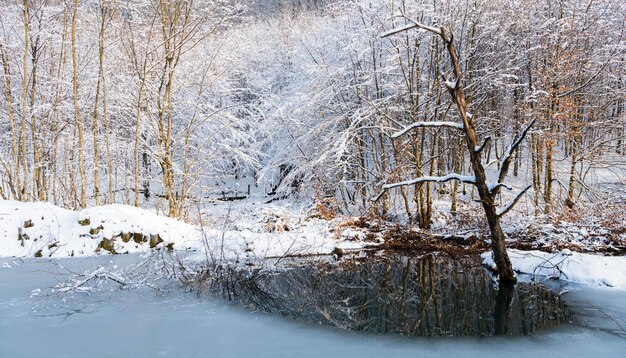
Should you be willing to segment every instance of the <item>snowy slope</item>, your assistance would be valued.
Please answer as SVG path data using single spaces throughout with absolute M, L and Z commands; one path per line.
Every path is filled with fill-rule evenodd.
M 161 245 L 173 242 L 181 246 L 195 239 L 198 235 L 195 227 L 169 218 L 157 216 L 153 213 L 133 207 L 115 204 L 75 211 L 66 210 L 47 203 L 25 203 L 13 201 L 0 201 L 0 256 L 32 257 L 37 253 L 42 256 L 79 256 L 94 255 L 101 244 L 100 252 L 115 250 L 119 253 L 144 251 L 151 246 L 149 240 L 153 238 L 153 246 L 159 241 L 165 241 Z M 113 247 L 102 244 L 103 240 L 116 238 Z
M 25 203 L 13 201 L 0 201 L 0 257 L 52 257 L 87 256 L 99 254 L 145 252 L 152 247 L 200 251 L 214 257 L 230 258 L 281 256 L 287 254 L 331 254 L 335 248 L 361 247 L 362 243 L 354 242 L 351 237 L 343 237 L 331 232 L 328 222 L 316 219 L 304 220 L 298 224 L 263 223 L 261 218 L 251 215 L 234 227 L 225 225 L 217 214 L 211 225 L 196 226 L 158 215 L 150 211 L 118 204 L 101 206 L 77 211 L 66 210 L 47 203 Z

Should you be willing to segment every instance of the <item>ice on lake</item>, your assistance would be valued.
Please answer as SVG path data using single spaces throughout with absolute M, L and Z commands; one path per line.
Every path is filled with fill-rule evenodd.
M 556 357 L 622 357 L 626 348 L 626 334 L 623 330 L 626 311 L 626 291 L 569 285 L 565 300 L 574 313 L 571 322 L 525 336 L 489 337 L 445 337 L 433 338 L 348 331 L 311 324 L 234 306 L 224 302 L 175 289 L 160 294 L 150 289 L 124 290 L 115 289 L 85 294 L 45 296 L 46 289 L 64 278 L 58 274 L 57 263 L 76 271 L 92 269 L 98 265 L 126 264 L 133 256 L 106 257 L 54 260 L 0 260 L 0 357 L 395 357 L 418 356 L 441 357 L 483 357 L 497 354 L 509 357 L 545 356 Z

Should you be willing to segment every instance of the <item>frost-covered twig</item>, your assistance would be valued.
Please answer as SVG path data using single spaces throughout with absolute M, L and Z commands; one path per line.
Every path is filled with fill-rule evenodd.
M 417 28 L 428 31 L 441 36 L 442 32 L 440 29 L 420 23 L 413 20 L 407 17 L 407 20 L 411 21 L 412 23 L 408 25 L 398 28 L 392 29 L 382 34 L 381 38 L 389 37 L 390 36 L 402 32 L 415 28 Z
M 61 270 L 65 271 L 70 275 L 68 279 L 62 281 L 51 288 L 51 294 L 87 293 L 98 291 L 100 287 L 108 282 L 116 284 L 122 289 L 142 288 L 145 287 L 159 291 L 161 289 L 157 283 L 165 278 L 171 278 L 176 276 L 175 261 L 166 252 L 162 251 L 149 255 L 138 262 L 119 269 L 117 265 L 111 267 L 99 266 L 93 270 L 80 273 L 71 270 L 63 266 L 57 265 Z
M 542 263 L 534 268 L 533 273 L 533 281 L 535 276 L 540 275 L 537 273 L 544 269 L 551 269 L 559 272 L 558 278 L 563 275 L 567 280 L 568 276 L 563 271 L 560 266 L 563 264 L 568 257 L 567 255 L 564 255 L 562 259 L 557 263 L 553 263 L 551 260 L 557 257 L 562 254 L 557 254 L 547 259 L 543 259 Z M 556 275 L 552 275 L 548 278 L 557 277 Z M 534 257 L 539 257 L 534 255 L 530 255 Z
M 126 286 L 126 280 L 118 275 L 108 271 L 106 271 L 104 267 L 100 266 L 97 269 L 89 273 L 72 278 L 69 282 L 65 282 L 55 285 L 52 291 L 57 293 L 82 292 L 90 292 L 95 290 L 95 288 L 90 286 L 84 286 L 92 280 L 110 280 L 122 286 Z
M 403 129 L 391 135 L 391 138 L 397 138 L 403 135 L 411 130 L 415 128 L 423 128 L 427 127 L 442 128 L 444 127 L 457 129 L 463 131 L 464 127 L 462 123 L 453 122 L 437 121 L 432 122 L 415 122 L 409 125 Z

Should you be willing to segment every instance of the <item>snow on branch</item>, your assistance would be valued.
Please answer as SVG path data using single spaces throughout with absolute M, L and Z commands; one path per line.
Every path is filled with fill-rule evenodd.
M 476 184 L 476 178 L 473 176 L 466 176 L 454 173 L 443 176 L 425 176 L 414 179 L 393 183 L 383 185 L 380 194 L 372 201 L 377 202 L 387 190 L 398 187 L 412 185 L 427 182 L 431 182 L 444 183 L 453 180 L 457 180 L 461 182 L 472 184 Z
M 533 119 L 524 130 L 517 140 L 511 145 L 510 149 L 510 153 L 514 152 L 524 139 L 536 121 L 536 119 Z
M 506 184 L 502 183 L 492 184 L 494 183 L 489 183 L 488 186 L 489 192 L 492 193 L 493 193 L 494 190 L 498 190 L 502 187 L 503 187 L 509 190 L 513 190 L 513 188 Z
M 84 275 L 80 278 L 74 278 L 73 282 L 67 283 L 62 283 L 55 286 L 55 292 L 59 293 L 80 292 L 89 292 L 94 290 L 94 288 L 89 286 L 84 285 L 93 280 L 110 280 L 123 286 L 127 285 L 126 280 L 122 277 L 111 272 L 106 271 L 104 267 L 100 266 L 97 269 L 90 273 Z
M 381 38 L 383 38 L 402 32 L 409 30 L 413 28 L 418 28 L 431 32 L 440 36 L 442 35 L 442 33 L 441 29 L 440 29 L 420 23 L 409 19 L 409 20 L 413 23 L 399 28 L 392 29 L 386 32 L 381 35 Z
M 444 84 L 447 89 L 452 90 L 456 88 L 459 83 L 458 80 L 445 80 L 444 78 Z
M 410 24 L 402 27 L 392 29 L 386 32 L 381 35 L 381 38 L 383 38 L 402 32 L 418 27 L 414 24 Z
M 416 122 L 395 133 L 391 135 L 391 138 L 396 138 L 401 136 L 413 129 L 416 128 L 432 127 L 439 128 L 445 127 L 458 129 L 459 130 L 463 130 L 465 126 L 461 123 L 451 122 L 439 122 L 435 121 L 433 122 Z
M 512 210 L 514 206 L 518 203 L 521 198 L 531 187 L 531 185 L 530 185 L 525 188 L 514 198 L 512 202 L 511 202 L 506 206 L 498 210 L 496 215 L 499 217 L 503 216 L 511 210 Z

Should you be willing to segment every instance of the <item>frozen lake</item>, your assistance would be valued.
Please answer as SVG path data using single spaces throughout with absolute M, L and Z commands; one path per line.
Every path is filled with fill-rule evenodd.
M 91 258 L 54 260 L 0 260 L 0 357 L 296 357 L 399 357 L 414 356 L 447 357 L 456 356 L 471 357 L 501 355 L 508 357 L 525 357 L 535 355 L 555 357 L 622 357 L 626 349 L 626 332 L 621 328 L 626 326 L 626 292 L 602 288 L 593 288 L 570 285 L 563 288 L 571 291 L 563 296 L 574 313 L 571 322 L 526 336 L 506 337 L 471 337 L 427 338 L 396 335 L 352 332 L 305 323 L 264 313 L 252 311 L 173 288 L 162 294 L 149 289 L 103 291 L 90 294 L 42 297 L 47 288 L 66 278 L 57 274 L 56 261 L 77 272 L 92 269 L 99 265 L 125 264 L 134 258 L 126 255 Z M 43 289 L 40 295 L 31 295 L 35 289 Z

